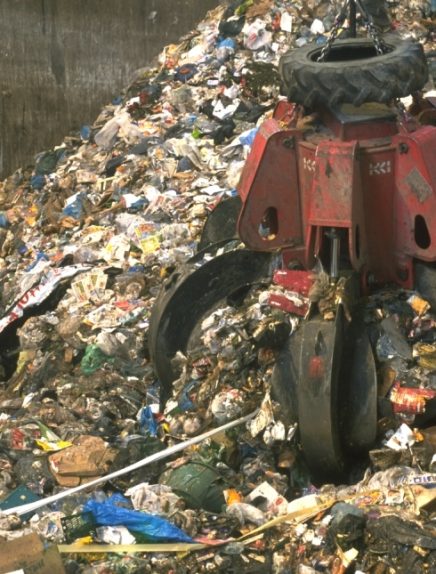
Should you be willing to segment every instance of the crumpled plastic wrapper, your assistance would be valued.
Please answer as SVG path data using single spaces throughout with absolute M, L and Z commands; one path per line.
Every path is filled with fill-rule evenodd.
M 128 489 L 125 493 L 126 496 L 130 497 L 134 508 L 152 514 L 165 515 L 172 514 L 180 504 L 180 497 L 173 493 L 171 488 L 165 485 L 158 484 L 154 485 L 150 485 L 147 483 L 142 483 Z

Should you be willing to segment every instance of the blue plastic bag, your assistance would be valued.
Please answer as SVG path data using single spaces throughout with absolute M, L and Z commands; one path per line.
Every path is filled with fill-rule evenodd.
M 151 409 L 149 405 L 145 407 L 142 407 L 139 413 L 139 422 L 141 434 L 146 435 L 151 435 L 152 437 L 156 437 L 158 432 L 158 425 Z
M 193 542 L 192 538 L 187 535 L 180 529 L 161 517 L 145 513 L 128 508 L 130 506 L 130 501 L 120 494 L 116 494 L 102 502 L 91 499 L 84 505 L 84 512 L 91 512 L 97 525 L 102 526 L 114 526 L 121 525 L 126 527 L 129 531 L 143 535 L 152 541 L 160 542 L 167 541 L 188 543 Z
M 239 136 L 239 140 L 242 145 L 252 146 L 253 143 L 256 135 L 258 131 L 258 128 L 254 128 L 249 131 L 250 132 L 245 132 Z
M 69 198 L 65 206 L 62 211 L 63 214 L 78 220 L 82 217 L 83 211 L 83 203 L 84 193 L 76 193 Z
M 236 41 L 232 38 L 226 38 L 220 41 L 219 40 L 217 47 L 220 48 L 229 48 L 233 50 L 236 50 L 237 45 Z

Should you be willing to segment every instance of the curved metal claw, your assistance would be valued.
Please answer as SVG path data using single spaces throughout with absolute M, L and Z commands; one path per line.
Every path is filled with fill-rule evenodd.
M 225 240 L 229 240 L 237 238 L 237 222 L 242 205 L 239 195 L 234 197 L 226 198 L 220 201 L 209 215 L 204 226 L 198 246 L 198 251 L 202 251 L 212 245 Z
M 341 424 L 344 446 L 349 452 L 354 454 L 369 450 L 375 442 L 377 433 L 377 374 L 374 356 L 368 335 L 362 322 L 356 321 L 348 328 L 344 355 L 343 376 L 347 380 L 342 396 L 343 401 L 340 406 L 341 411 Z
M 346 468 L 349 455 L 371 447 L 375 439 L 377 426 L 377 384 L 375 364 L 368 337 L 359 323 L 350 325 L 345 318 L 342 305 L 339 305 L 335 321 L 326 321 L 318 317 L 303 322 L 299 328 L 290 338 L 288 346 L 280 355 L 273 372 L 272 380 L 273 396 L 280 404 L 288 421 L 298 421 L 302 450 L 309 468 L 317 479 L 328 480 L 339 480 Z
M 309 467 L 317 476 L 321 475 L 326 478 L 339 476 L 345 468 L 345 461 L 340 434 L 338 404 L 339 396 L 340 371 L 344 337 L 344 315 L 342 306 L 339 306 L 335 321 L 326 321 L 322 319 L 314 319 L 302 324 L 299 360 L 300 379 L 297 392 L 298 398 L 298 414 L 301 442 L 304 455 Z
M 172 359 L 178 351 L 186 352 L 190 338 L 196 325 L 200 322 L 207 312 L 212 310 L 219 302 L 245 287 L 271 279 L 273 258 L 270 254 L 245 250 L 233 250 L 218 256 L 199 266 L 198 256 L 189 262 L 182 268 L 172 274 L 164 286 L 155 304 L 150 321 L 149 336 L 149 347 L 156 374 L 162 386 L 161 397 L 163 401 L 170 395 L 171 383 L 178 377 L 172 366 Z

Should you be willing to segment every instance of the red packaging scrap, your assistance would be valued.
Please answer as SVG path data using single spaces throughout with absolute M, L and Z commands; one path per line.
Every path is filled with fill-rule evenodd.
M 402 387 L 400 383 L 396 382 L 393 386 L 390 396 L 390 400 L 393 406 L 394 413 L 400 413 L 419 414 L 425 412 L 426 402 L 428 400 L 436 397 L 436 391 L 429 389 L 418 388 Z
M 273 284 L 280 285 L 290 291 L 297 293 L 303 297 L 307 297 L 314 282 L 313 274 L 311 271 L 291 270 L 277 270 L 273 276 Z
M 273 283 L 284 288 L 286 291 L 279 293 L 276 292 L 270 293 L 268 301 L 271 306 L 279 308 L 287 312 L 296 314 L 304 317 L 309 309 L 310 302 L 308 298 L 309 291 L 313 284 L 313 272 L 294 270 L 277 270 L 274 274 L 273 279 Z
M 304 317 L 308 310 L 309 306 L 309 302 L 296 297 L 290 297 L 286 294 L 274 293 L 270 293 L 268 299 L 268 303 L 273 307 L 279 308 L 284 311 L 298 315 Z

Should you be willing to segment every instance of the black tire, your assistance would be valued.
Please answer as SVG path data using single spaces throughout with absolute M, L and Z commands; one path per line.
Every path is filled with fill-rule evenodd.
M 357 106 L 367 102 L 387 103 L 393 99 L 406 96 L 423 88 L 428 78 L 428 69 L 422 46 L 417 43 L 400 39 L 392 35 L 387 35 L 382 38 L 388 50 L 384 55 L 377 55 L 374 44 L 368 38 L 354 38 L 335 41 L 325 61 L 318 63 L 317 58 L 321 55 L 322 46 L 312 44 L 287 52 L 281 59 L 279 68 L 289 101 L 309 107 L 319 104 L 335 105 L 345 103 Z

